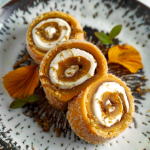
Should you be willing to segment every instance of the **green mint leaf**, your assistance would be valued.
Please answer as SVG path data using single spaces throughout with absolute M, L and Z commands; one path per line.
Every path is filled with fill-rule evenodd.
M 122 26 L 123 25 L 118 25 L 114 27 L 111 31 L 109 35 L 109 40 L 111 40 L 115 37 L 121 32 Z
M 109 43 L 112 44 L 113 44 L 113 40 L 109 40 Z
M 25 101 L 24 99 L 17 99 L 15 100 L 10 104 L 9 108 L 14 109 L 20 108 L 24 106 L 26 102 Z
M 101 32 L 94 32 L 95 35 L 102 43 L 107 45 L 108 43 L 109 45 L 109 39 L 107 35 Z
M 31 95 L 27 97 L 27 102 L 36 102 L 41 99 L 42 99 L 42 95 L 34 94 Z

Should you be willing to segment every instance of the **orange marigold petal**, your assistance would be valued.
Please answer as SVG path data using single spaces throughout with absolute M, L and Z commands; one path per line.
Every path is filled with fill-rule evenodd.
M 139 69 L 143 68 L 143 66 L 140 53 L 132 46 L 128 44 L 126 44 L 122 46 L 120 45 L 116 45 L 109 49 L 108 56 L 108 63 L 117 63 L 124 66 L 124 67 L 128 68 L 131 73 L 136 73 Z
M 39 84 L 39 80 L 38 78 L 39 74 L 37 70 L 36 71 L 37 66 L 27 66 L 25 67 L 21 67 L 13 71 L 11 71 L 3 77 L 3 83 L 5 88 L 11 97 L 20 98 L 26 98 L 33 93 L 35 89 L 38 85 Z

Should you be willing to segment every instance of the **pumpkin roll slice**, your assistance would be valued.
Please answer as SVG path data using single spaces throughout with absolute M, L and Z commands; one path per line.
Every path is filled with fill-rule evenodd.
M 34 60 L 36 63 L 40 64 L 41 61 L 47 52 L 52 49 L 58 44 L 62 41 L 65 41 L 69 39 L 84 39 L 84 32 L 79 22 L 72 16 L 68 14 L 62 12 L 56 11 L 53 11 L 45 13 L 41 15 L 40 15 L 33 20 L 28 29 L 27 34 L 26 40 L 27 42 L 27 49 L 30 55 Z
M 106 60 L 104 56 L 98 48 L 92 44 L 83 40 L 69 40 L 65 42 L 63 42 L 52 50 L 47 53 L 41 63 L 40 70 L 40 79 L 43 87 L 45 91 L 45 93 L 49 93 L 62 101 L 67 101 L 71 99 L 90 84 L 106 74 L 107 74 L 107 64 Z M 47 97 L 49 99 L 48 94 Z
M 88 142 L 94 144 L 101 144 L 117 136 L 127 128 L 132 121 L 134 113 L 134 101 L 130 91 L 126 84 L 119 79 L 113 75 L 108 75 L 99 79 L 95 82 L 93 83 L 85 89 L 77 96 L 72 100 L 69 102 L 68 107 L 67 117 L 72 129 L 73 129 L 77 136 L 78 136 Z

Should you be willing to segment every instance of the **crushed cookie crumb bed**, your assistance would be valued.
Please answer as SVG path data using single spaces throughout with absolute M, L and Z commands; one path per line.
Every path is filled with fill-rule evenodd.
M 56 137 L 60 137 L 61 133 L 60 135 L 60 132 L 58 128 L 54 128 L 53 131 L 55 132 L 56 130 Z
M 135 88 L 137 92 L 141 95 L 144 95 L 148 92 L 150 92 L 150 88 L 146 86 L 146 89 L 142 89 L 141 86 L 141 84 L 140 84 Z M 145 80 L 145 78 L 140 78 L 145 81 L 147 81 L 147 79 Z
M 24 55 L 22 59 L 14 64 L 13 67 L 13 68 L 18 67 L 18 66 L 29 58 L 29 54 L 25 54 L 27 55 Z

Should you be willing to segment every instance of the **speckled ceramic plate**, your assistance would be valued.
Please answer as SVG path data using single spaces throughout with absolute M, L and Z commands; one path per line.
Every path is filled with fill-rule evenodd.
M 42 13 L 53 10 L 59 10 L 70 14 L 77 18 L 77 19 L 85 30 L 85 26 L 91 28 L 87 33 L 92 35 L 94 30 L 109 32 L 112 27 L 119 24 L 123 25 L 122 31 L 118 37 L 120 44 L 127 43 L 135 47 L 141 54 L 144 67 L 142 71 L 138 72 L 140 80 L 143 73 L 149 80 L 143 86 L 144 89 L 146 86 L 150 87 L 150 21 L 150 9 L 136 1 L 132 0 L 92 0 L 66 0 L 68 1 L 60 0 L 21 0 L 14 3 L 10 3 L 2 8 L 0 11 L 0 139 L 1 146 L 9 145 L 13 150 L 17 149 L 40 150 L 78 150 L 76 149 L 85 150 L 102 150 L 106 149 L 108 150 L 112 149 L 119 150 L 137 150 L 150 149 L 150 111 L 150 95 L 149 93 L 141 97 L 135 97 L 136 113 L 135 111 L 134 122 L 126 130 L 116 138 L 102 145 L 95 145 L 89 144 L 82 140 L 75 140 L 73 132 L 67 134 L 64 138 L 62 134 L 59 138 L 56 137 L 56 133 L 51 130 L 48 133 L 42 132 L 42 128 L 37 126 L 33 118 L 28 117 L 21 113 L 27 108 L 22 108 L 15 110 L 10 110 L 9 105 L 12 100 L 4 89 L 2 82 L 2 77 L 11 70 L 13 70 L 13 65 L 25 49 L 26 45 L 26 41 L 25 41 L 27 29 L 33 18 Z M 131 78 L 129 85 L 130 87 L 132 84 L 132 80 Z

